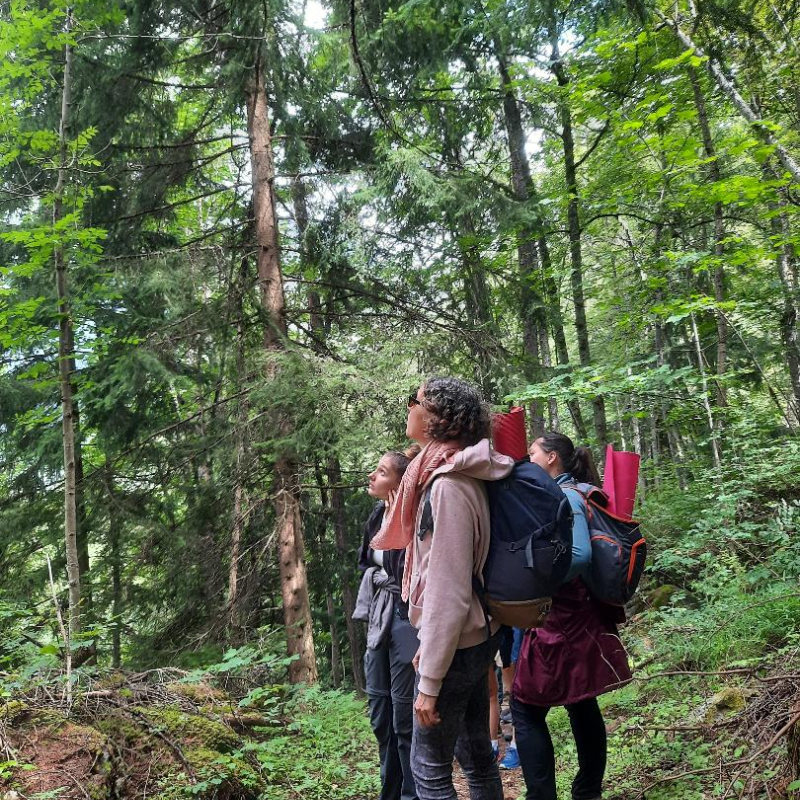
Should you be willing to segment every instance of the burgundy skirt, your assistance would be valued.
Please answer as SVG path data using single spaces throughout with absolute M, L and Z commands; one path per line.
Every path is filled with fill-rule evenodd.
M 572 704 L 600 695 L 630 682 L 631 675 L 626 652 L 618 634 L 616 622 L 624 621 L 624 611 L 601 603 L 593 598 L 583 582 L 578 578 L 561 587 L 553 599 L 552 608 L 543 627 L 526 631 L 517 663 L 512 695 L 521 702 L 537 706 L 549 707 Z

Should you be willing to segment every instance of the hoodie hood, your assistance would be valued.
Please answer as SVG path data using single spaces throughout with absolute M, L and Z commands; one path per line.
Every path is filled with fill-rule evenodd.
M 487 437 L 474 445 L 465 448 L 457 452 L 453 457 L 452 462 L 444 464 L 435 470 L 430 479 L 443 474 L 456 472 L 461 473 L 469 477 L 487 481 L 493 481 L 505 478 L 511 471 L 515 463 L 514 459 L 498 452 L 493 449 Z

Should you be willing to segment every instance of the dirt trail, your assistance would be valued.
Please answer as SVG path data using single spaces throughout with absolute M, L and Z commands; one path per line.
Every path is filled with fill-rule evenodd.
M 501 770 L 500 773 L 504 789 L 504 796 L 505 800 L 515 800 L 524 797 L 525 788 L 520 768 L 515 770 Z M 467 783 L 460 769 L 456 766 L 454 770 L 454 783 L 459 800 L 469 800 L 469 791 Z
M 524 797 L 525 789 L 521 768 L 511 770 L 499 770 L 504 789 L 504 800 L 517 800 Z M 467 782 L 460 768 L 455 763 L 453 779 L 455 787 L 459 800 L 469 800 L 469 791 Z M 512 731 L 511 725 L 503 724 L 503 733 L 510 735 Z M 506 742 L 500 741 L 501 756 L 505 753 Z

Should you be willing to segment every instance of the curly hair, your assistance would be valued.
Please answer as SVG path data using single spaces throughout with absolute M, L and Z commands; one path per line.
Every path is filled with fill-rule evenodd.
M 434 441 L 454 441 L 463 447 L 471 446 L 490 435 L 490 416 L 488 407 L 484 402 L 478 390 L 465 381 L 450 377 L 434 377 L 425 382 L 423 389 L 424 395 L 423 406 L 430 416 L 426 424 L 425 432 Z

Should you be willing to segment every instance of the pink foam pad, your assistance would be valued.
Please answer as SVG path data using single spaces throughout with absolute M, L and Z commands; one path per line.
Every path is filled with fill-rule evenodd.
M 517 460 L 526 458 L 528 451 L 525 420 L 525 411 L 523 407 L 516 407 L 505 413 L 500 413 L 493 415 L 492 434 L 494 449 Z
M 603 481 L 603 489 L 609 497 L 609 509 L 619 516 L 630 519 L 633 513 L 640 465 L 640 457 L 637 453 L 622 451 L 614 451 L 612 445 L 608 445 L 606 452 L 606 457 Z

